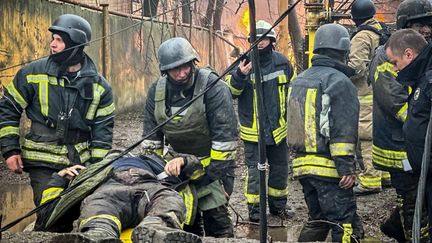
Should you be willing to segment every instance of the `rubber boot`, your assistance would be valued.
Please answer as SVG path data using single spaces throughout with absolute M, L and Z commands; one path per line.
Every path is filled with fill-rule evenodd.
M 252 222 L 259 222 L 260 220 L 260 209 L 259 204 L 250 204 L 250 203 L 248 204 L 249 220 Z
M 325 238 L 326 239 L 330 229 L 331 228 L 329 224 L 322 222 L 312 222 L 308 221 L 310 222 L 306 222 L 301 231 L 298 240 L 300 242 L 306 242 L 325 241 Z
M 404 235 L 404 231 L 401 220 L 400 219 L 399 207 L 397 207 L 392 213 L 388 219 L 382 224 L 381 223 L 380 230 L 387 236 L 396 239 L 396 241 L 400 243 L 407 242 Z

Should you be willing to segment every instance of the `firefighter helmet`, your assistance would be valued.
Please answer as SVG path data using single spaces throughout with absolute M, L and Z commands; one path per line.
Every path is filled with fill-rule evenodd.
M 92 30 L 90 25 L 87 20 L 79 16 L 72 14 L 63 14 L 56 19 L 53 23 L 51 27 L 49 27 L 49 31 L 54 32 L 58 31 L 66 33 L 70 38 L 74 42 L 78 44 L 88 43 L 91 39 Z
M 346 28 L 341 25 L 331 23 L 333 24 L 327 24 L 320 26 L 317 30 L 315 34 L 314 45 L 314 52 L 320 49 L 326 48 L 327 49 L 331 49 L 343 51 L 350 51 L 350 36 Z
M 353 4 L 352 5 L 351 12 L 351 16 L 353 20 L 359 20 L 372 18 L 375 15 L 376 11 L 374 3 L 370 0 L 355 0 Z
M 199 61 L 199 57 L 197 53 L 190 43 L 184 38 L 180 37 L 177 37 L 166 40 L 160 46 L 158 50 L 158 54 L 159 64 L 160 71 L 166 71 L 177 67 L 195 60 Z
M 266 32 L 270 29 L 271 29 L 272 25 L 267 22 L 263 20 L 258 20 L 256 24 L 256 34 L 257 38 L 259 38 Z M 267 35 L 267 37 L 271 39 L 274 43 L 276 40 L 276 32 L 272 29 Z
M 427 0 L 405 0 L 400 3 L 397 10 L 396 23 L 398 29 L 408 28 L 408 23 L 412 21 L 418 21 L 425 20 L 429 17 L 432 21 L 432 4 Z

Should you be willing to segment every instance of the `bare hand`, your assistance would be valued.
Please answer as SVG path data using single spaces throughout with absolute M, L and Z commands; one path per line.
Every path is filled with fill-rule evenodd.
M 355 177 L 356 179 L 355 175 L 345 175 L 347 176 L 343 176 L 339 183 L 339 186 L 344 189 L 348 189 L 352 187 L 353 186 L 355 182 Z
M 180 157 L 178 157 L 171 160 L 165 165 L 165 169 L 164 169 L 167 174 L 171 176 L 177 176 L 180 174 L 181 170 L 181 168 L 184 164 L 184 158 Z
M 251 72 L 252 66 L 252 62 L 250 62 L 246 64 L 246 59 L 242 59 L 244 60 L 240 61 L 238 68 L 240 69 L 241 73 L 243 73 L 245 75 L 249 74 L 250 70 Z
M 19 155 L 13 155 L 6 159 L 6 163 L 8 168 L 13 172 L 18 173 L 16 174 L 21 174 L 23 171 L 23 165 L 21 155 L 17 154 Z
M 58 175 L 62 177 L 65 177 L 70 180 L 72 179 L 79 174 L 79 170 L 85 169 L 85 167 L 81 165 L 73 165 L 73 166 L 63 169 L 57 173 L 59 174 Z

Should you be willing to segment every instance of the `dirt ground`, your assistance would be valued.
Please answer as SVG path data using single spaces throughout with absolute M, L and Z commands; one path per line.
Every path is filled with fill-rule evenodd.
M 386 189 L 381 193 L 357 198 L 358 204 L 358 213 L 362 218 L 366 234 L 366 239 L 362 242 L 395 242 L 381 234 L 379 227 L 380 223 L 386 218 L 395 206 L 395 200 L 396 196 L 393 189 Z M 243 159 L 242 147 L 239 145 L 239 150 L 237 163 L 235 189 L 230 201 L 230 208 L 231 214 L 235 228 L 236 239 L 227 240 L 204 239 L 204 242 L 257 242 L 251 239 L 259 239 L 259 227 L 248 222 L 246 202 L 243 194 L 245 174 L 245 167 Z M 297 238 L 302 225 L 307 219 L 307 208 L 303 196 L 301 185 L 296 180 L 290 180 L 288 200 L 290 205 L 295 209 L 295 217 L 284 221 L 276 217 L 268 215 L 268 229 L 270 237 L 275 241 L 295 242 Z M 116 119 L 113 147 L 119 149 L 123 149 L 140 139 L 142 131 L 142 116 L 138 113 L 129 112 L 129 113 L 118 115 Z M 32 233 L 28 232 L 15 234 L 6 232 L 3 235 L 1 242 L 46 242 L 53 235 L 49 233 L 37 232 Z M 28 176 L 24 175 L 16 175 L 9 172 L 5 166 L 3 161 L 0 161 L 0 185 L 15 184 L 29 184 Z

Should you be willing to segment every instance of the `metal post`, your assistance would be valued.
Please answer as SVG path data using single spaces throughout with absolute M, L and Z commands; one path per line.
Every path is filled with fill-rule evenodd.
M 104 37 L 102 41 L 102 74 L 105 78 L 109 79 L 108 75 L 109 73 L 109 43 L 108 39 L 109 33 L 109 15 L 108 8 L 109 4 L 107 3 L 101 3 L 103 20 L 102 29 L 103 35 Z
M 263 99 L 262 91 L 261 74 L 259 62 L 259 55 L 257 46 L 255 46 L 252 51 L 252 64 L 255 77 L 255 85 L 257 100 L 257 116 L 256 116 L 258 127 L 258 145 L 259 149 L 258 153 L 259 157 L 259 161 L 257 167 L 259 171 L 259 179 L 260 209 L 260 242 L 263 243 L 267 241 L 267 199 L 266 197 L 267 193 L 266 172 L 267 174 L 268 165 L 266 161 L 266 157 L 265 146 L 263 139 L 264 124 L 261 116 L 263 113 L 264 107 L 262 97 Z M 255 42 L 256 36 L 255 5 L 254 0 L 248 0 L 249 5 L 250 31 L 250 37 L 251 43 Z

